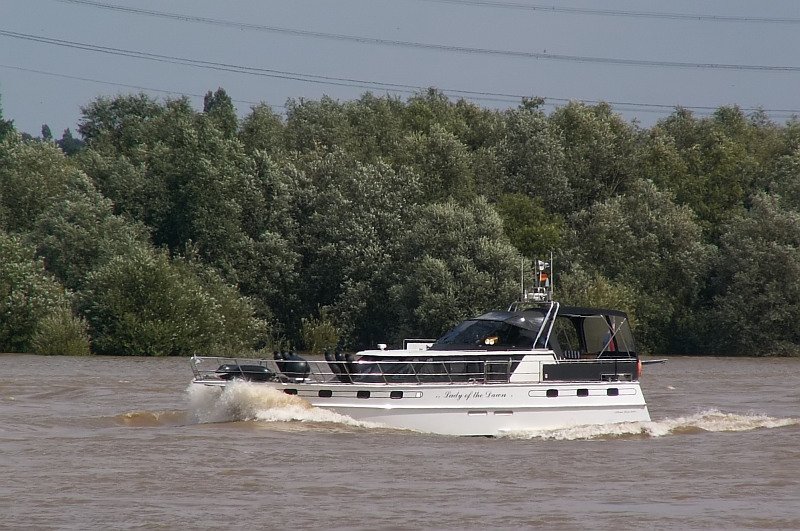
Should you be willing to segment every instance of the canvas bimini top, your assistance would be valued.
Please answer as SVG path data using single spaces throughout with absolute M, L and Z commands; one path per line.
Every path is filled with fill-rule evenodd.
M 493 311 L 462 322 L 443 335 L 429 349 L 433 351 L 450 350 L 531 350 L 535 348 L 544 348 L 553 350 L 559 358 L 595 357 L 600 358 L 636 358 L 636 350 L 627 314 L 617 310 L 562 306 L 555 303 L 536 305 L 509 311 Z

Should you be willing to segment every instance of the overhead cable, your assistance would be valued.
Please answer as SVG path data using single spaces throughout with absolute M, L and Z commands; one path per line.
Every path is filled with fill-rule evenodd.
M 615 58 L 509 50 L 429 43 L 305 30 L 276 26 L 231 21 L 220 19 L 173 13 L 107 4 L 90 0 L 58 0 L 62 2 L 85 5 L 128 13 L 242 29 L 269 32 L 300 37 L 304 37 L 387 46 L 431 50 L 455 53 L 500 56 L 552 61 L 623 65 L 624 66 L 681 68 L 775 72 L 800 72 L 800 66 L 765 65 L 751 64 L 706 63 Z
M 59 73 L 36 69 L 4 64 L 0 64 L 0 68 L 4 68 L 24 72 L 32 73 L 66 79 L 74 80 L 137 90 L 147 92 L 152 92 L 180 96 L 187 96 L 197 98 L 204 98 L 206 94 L 200 94 L 182 91 L 170 90 L 138 85 L 107 81 L 98 79 Z M 265 102 L 259 102 L 232 98 L 232 102 L 254 105 L 265 104 L 273 108 L 278 108 L 283 106 L 272 105 Z
M 603 100 L 582 99 L 576 98 L 570 99 L 541 96 L 546 106 L 555 108 L 559 104 L 566 104 L 572 102 L 579 102 L 584 104 L 593 105 L 604 103 L 610 105 L 617 111 L 622 110 L 660 114 L 671 114 L 677 108 L 687 109 L 700 115 L 707 115 L 716 111 L 720 107 L 710 106 L 701 106 L 679 105 Z M 133 89 L 143 91 L 202 98 L 204 95 L 189 92 L 157 88 L 109 81 L 11 65 L 0 64 L 0 68 L 10 69 L 60 78 Z M 792 117 L 800 115 L 800 109 L 766 109 L 758 107 L 739 107 L 744 112 L 765 112 L 772 116 L 785 117 Z M 285 106 L 232 98 L 234 102 L 254 105 L 265 104 L 274 109 L 285 109 Z M 438 88 L 444 93 L 451 96 L 462 94 L 482 94 L 472 91 Z M 517 102 L 521 101 L 527 96 L 507 94 Z M 424 91 L 427 87 L 419 86 L 415 92 Z M 479 101 L 479 98 L 467 96 L 471 101 Z M 387 89 L 387 93 L 398 92 Z
M 800 18 L 788 17 L 745 16 L 664 12 L 601 9 L 569 7 L 550 5 L 532 4 L 494 0 L 415 0 L 422 2 L 497 8 L 532 11 L 547 13 L 564 13 L 568 14 L 661 19 L 712 22 L 759 23 L 782 24 L 800 24 Z M 82 0 L 58 0 L 77 3 L 86 3 Z

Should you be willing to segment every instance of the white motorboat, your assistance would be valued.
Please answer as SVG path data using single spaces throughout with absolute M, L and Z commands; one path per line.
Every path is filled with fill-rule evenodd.
M 562 306 L 541 290 L 528 300 L 514 304 L 506 311 L 493 311 L 462 322 L 437 340 L 407 340 L 401 349 L 380 348 L 351 354 L 326 352 L 323 359 L 307 360 L 293 353 L 276 352 L 272 359 L 241 359 L 193 356 L 194 385 L 211 386 L 236 385 L 236 380 L 245 380 L 302 398 L 314 406 L 343 414 L 357 420 L 382 424 L 389 427 L 452 435 L 494 435 L 521 430 L 545 430 L 584 425 L 650 421 L 648 409 L 639 383 L 641 364 L 626 314 L 621 311 Z

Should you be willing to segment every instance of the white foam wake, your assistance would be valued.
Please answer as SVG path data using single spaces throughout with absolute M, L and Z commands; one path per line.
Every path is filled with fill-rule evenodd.
M 502 435 L 510 438 L 564 440 L 620 438 L 641 437 L 660 437 L 672 434 L 707 432 L 736 432 L 767 428 L 773 428 L 796 425 L 800 425 L 800 418 L 776 418 L 761 414 L 746 414 L 724 413 L 714 408 L 692 415 L 647 422 L 636 422 L 588 426 L 583 426 L 546 430 L 517 430 L 508 432 Z
M 245 382 L 233 382 L 221 388 L 192 385 L 187 389 L 190 411 L 196 423 L 215 423 L 241 421 L 287 422 L 330 423 L 362 428 L 375 428 L 384 426 L 373 423 L 359 421 L 332 411 L 316 408 L 302 398 L 262 385 Z

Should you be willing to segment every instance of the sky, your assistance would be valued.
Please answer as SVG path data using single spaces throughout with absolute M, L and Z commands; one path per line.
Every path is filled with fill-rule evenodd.
M 161 100 L 186 95 L 201 110 L 204 93 L 224 87 L 242 117 L 262 101 L 281 113 L 288 98 L 318 99 L 325 95 L 345 102 L 368 92 L 405 98 L 427 87 L 437 87 L 455 100 L 462 97 L 484 107 L 503 109 L 518 105 L 522 97 L 545 97 L 547 113 L 571 100 L 608 103 L 627 120 L 649 127 L 681 105 L 702 116 L 725 104 L 764 110 L 778 124 L 800 113 L 800 4 L 797 0 L 607 0 L 559 2 L 552 0 L 219 0 L 0 0 L 0 105 L 4 118 L 13 120 L 19 130 L 38 136 L 46 123 L 57 138 L 66 127 L 76 131 L 83 107 L 98 97 L 143 92 Z

